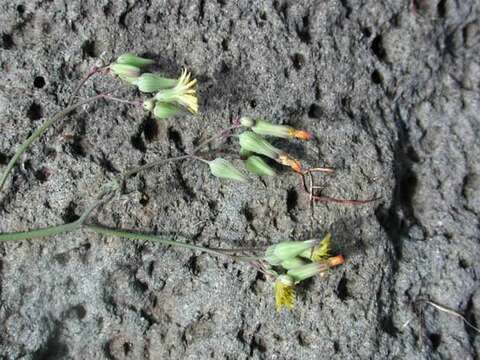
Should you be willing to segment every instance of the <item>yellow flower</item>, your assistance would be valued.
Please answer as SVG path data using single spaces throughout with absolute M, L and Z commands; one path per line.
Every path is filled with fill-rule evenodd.
M 190 80 L 191 74 L 185 69 L 184 69 L 177 83 L 173 88 L 169 89 L 163 90 L 156 94 L 155 99 L 159 101 L 166 102 L 175 102 L 187 108 L 190 112 L 194 113 L 198 113 L 198 101 L 196 93 L 196 86 L 197 80 L 195 79 Z
M 288 275 L 281 275 L 276 278 L 275 284 L 275 296 L 276 310 L 279 311 L 284 307 L 290 310 L 293 309 L 295 300 L 295 295 L 294 280 Z
M 327 233 L 320 243 L 314 247 L 306 250 L 299 255 L 303 257 L 316 262 L 320 262 L 325 260 L 330 257 L 331 243 L 331 234 Z

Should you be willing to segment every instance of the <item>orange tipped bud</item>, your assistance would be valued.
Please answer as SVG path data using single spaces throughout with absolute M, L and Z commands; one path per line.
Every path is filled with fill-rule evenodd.
M 292 129 L 291 134 L 291 136 L 296 138 L 299 139 L 307 141 L 312 139 L 313 137 L 313 135 L 309 132 L 308 131 Z
M 343 256 L 344 255 L 337 255 L 337 256 L 326 259 L 328 260 L 326 261 L 329 267 L 335 267 L 344 264 L 345 260 Z
M 287 154 L 282 154 L 281 156 L 280 154 L 277 160 L 280 164 L 287 166 L 288 166 L 294 170 L 295 172 L 299 172 L 300 173 L 302 169 L 301 163 L 297 160 L 291 157 Z

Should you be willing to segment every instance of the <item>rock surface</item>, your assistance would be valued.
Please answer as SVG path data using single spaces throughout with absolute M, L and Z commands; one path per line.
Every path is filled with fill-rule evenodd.
M 195 243 L 216 247 L 261 246 L 287 239 L 305 239 L 332 231 L 337 251 L 346 255 L 347 263 L 322 279 L 315 279 L 300 288 L 295 311 L 275 313 L 272 285 L 248 265 L 147 242 L 135 242 L 81 231 L 49 239 L 0 244 L 0 359 L 24 359 L 475 359 L 480 351 L 480 336 L 459 318 L 440 311 L 420 300 L 429 299 L 461 312 L 473 325 L 480 323 L 480 142 L 480 4 L 474 0 L 375 0 L 279 1 L 58 0 L 6 1 L 0 3 L 0 172 L 21 142 L 50 115 L 64 107 L 76 84 L 101 55 L 111 59 L 127 51 L 154 57 L 163 73 L 175 77 L 185 65 L 199 80 L 201 115 L 180 117 L 158 124 L 142 111 L 122 104 L 99 101 L 56 123 L 23 157 L 0 197 L 0 232 L 19 231 L 72 221 L 88 206 L 102 184 L 127 168 L 191 149 L 200 139 L 228 126 L 231 119 L 241 114 L 261 117 L 312 131 L 318 139 L 304 144 L 280 141 L 277 145 L 301 158 L 306 166 L 332 166 L 338 173 L 321 177 L 325 194 L 348 198 L 380 197 L 379 201 L 359 207 L 317 203 L 312 209 L 295 176 L 285 171 L 280 177 L 240 185 L 212 178 L 202 162 L 173 163 L 129 179 L 126 191 L 94 215 L 95 221 L 110 226 L 156 233 L 175 232 L 192 238 Z M 116 81 L 99 77 L 81 89 L 82 98 L 115 86 Z M 231 140 L 226 147 L 236 152 L 238 142 Z M 123 96 L 136 98 L 135 91 L 123 91 Z

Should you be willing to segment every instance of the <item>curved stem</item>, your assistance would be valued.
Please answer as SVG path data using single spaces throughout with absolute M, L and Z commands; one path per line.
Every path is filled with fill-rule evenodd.
M 6 168 L 2 174 L 0 178 L 0 191 L 1 191 L 10 173 L 19 159 L 33 142 L 46 132 L 46 131 L 53 123 L 67 115 L 79 107 L 86 104 L 97 100 L 103 98 L 106 94 L 102 94 L 86 99 L 74 105 L 69 106 L 63 110 L 57 113 L 52 117 L 48 119 L 45 123 L 34 131 L 32 135 L 25 140 L 20 146 L 15 154 L 9 162 Z
M 234 256 L 204 247 L 178 241 L 170 240 L 173 236 L 157 235 L 152 235 L 130 231 L 124 230 L 113 229 L 98 225 L 84 225 L 84 229 L 85 228 L 99 234 L 106 235 L 114 236 L 124 238 L 132 240 L 146 240 L 155 242 L 167 245 L 185 248 L 192 250 L 197 250 L 203 252 L 221 256 L 225 256 L 237 258 L 239 257 Z
M 186 159 L 191 158 L 191 155 L 184 155 L 165 159 L 161 159 L 132 169 L 126 171 L 118 177 L 121 179 L 123 179 L 131 176 L 136 174 L 137 173 L 162 164 L 172 161 L 177 161 Z

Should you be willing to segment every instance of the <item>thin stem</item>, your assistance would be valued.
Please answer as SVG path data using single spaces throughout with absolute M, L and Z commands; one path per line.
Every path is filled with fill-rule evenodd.
M 243 260 L 248 257 L 239 257 L 231 255 L 214 250 L 204 247 L 195 245 L 173 240 L 168 240 L 173 236 L 156 235 L 152 235 L 135 232 L 131 231 L 123 230 L 113 229 L 98 225 L 84 225 L 85 228 L 99 234 L 106 235 L 114 236 L 124 238 L 132 240 L 144 240 L 151 241 L 167 245 L 185 248 L 192 250 L 197 250 L 202 252 L 209 253 L 215 255 L 232 257 L 236 259 Z
M 99 72 L 105 68 L 94 66 L 93 66 L 89 71 L 83 78 L 79 83 L 70 96 L 68 100 L 68 106 L 72 106 L 75 97 L 81 88 L 91 77 Z
M 231 136 L 230 132 L 237 129 L 241 127 L 241 125 L 235 125 L 221 131 L 220 133 L 208 138 L 203 142 L 196 147 L 194 149 L 192 153 L 194 154 L 210 143 L 220 138 L 223 138 L 228 135 L 228 137 Z
M 73 231 L 79 229 L 82 225 L 77 221 L 62 225 L 48 227 L 29 231 L 21 232 L 8 233 L 0 234 L 0 242 L 11 241 L 16 241 L 54 236 L 60 234 Z
M 184 155 L 165 159 L 161 159 L 132 169 L 125 172 L 119 176 L 120 180 L 131 176 L 136 174 L 137 173 L 151 168 L 160 165 L 167 163 L 171 161 L 177 161 L 186 159 L 191 158 L 191 155 Z
M 460 318 L 464 323 L 477 332 L 480 333 L 480 329 L 468 321 L 465 316 L 464 316 L 458 312 L 449 308 L 445 306 L 429 300 L 424 299 L 420 299 L 416 301 L 419 302 L 424 302 L 424 303 L 432 306 L 438 310 L 446 313 Z
M 74 105 L 69 106 L 63 110 L 57 113 L 52 117 L 47 120 L 43 125 L 36 129 L 30 137 L 22 143 L 17 151 L 8 164 L 5 170 L 2 174 L 0 178 L 0 191 L 1 191 L 10 173 L 14 167 L 18 160 L 25 152 L 32 143 L 46 132 L 46 131 L 53 123 L 69 114 L 74 110 L 81 106 L 105 97 L 105 94 L 102 94 L 86 99 Z
M 107 96 L 104 98 L 117 102 L 127 104 L 139 107 L 140 106 L 142 106 L 143 102 L 139 100 L 129 100 L 118 98 L 111 96 Z
M 231 131 L 239 128 L 239 125 L 236 125 L 223 130 L 218 134 L 211 137 L 196 147 L 194 149 L 191 154 L 184 155 L 165 159 L 161 159 L 152 162 L 126 171 L 118 177 L 121 179 L 124 179 L 143 171 L 169 162 L 189 159 L 193 159 L 208 163 L 206 160 L 196 155 L 196 153 L 209 143 L 221 137 L 223 137 Z

